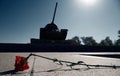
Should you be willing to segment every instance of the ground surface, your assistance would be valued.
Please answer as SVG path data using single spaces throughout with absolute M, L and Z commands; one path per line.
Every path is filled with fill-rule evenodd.
M 120 69 L 104 68 L 97 68 L 87 69 L 87 67 L 83 66 L 77 66 L 73 67 L 78 69 L 69 69 L 71 68 L 65 65 L 67 64 L 63 64 L 63 66 L 57 64 L 53 62 L 53 61 L 38 57 L 33 57 L 35 56 L 30 57 L 28 61 L 29 63 L 30 68 L 28 70 L 15 72 L 14 69 L 15 60 L 15 56 L 22 56 L 26 57 L 31 53 L 0 53 L 0 76 L 119 76 L 120 74 Z M 78 55 L 81 53 L 33 53 L 35 54 L 51 58 L 56 58 L 60 60 L 70 61 L 75 62 L 79 61 L 83 61 L 88 64 L 92 64 L 109 65 L 116 65 L 120 66 L 120 59 L 106 58 L 96 57 L 92 57 L 88 56 Z M 34 70 L 32 74 L 31 71 L 32 67 L 35 67 L 32 69 Z M 35 58 L 35 62 L 34 66 L 33 66 L 33 62 Z

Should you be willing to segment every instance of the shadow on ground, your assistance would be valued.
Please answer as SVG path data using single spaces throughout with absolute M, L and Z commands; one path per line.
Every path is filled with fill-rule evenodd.
M 17 74 L 15 73 L 19 71 L 16 70 L 7 70 L 9 71 L 0 72 L 0 75 L 12 74 Z

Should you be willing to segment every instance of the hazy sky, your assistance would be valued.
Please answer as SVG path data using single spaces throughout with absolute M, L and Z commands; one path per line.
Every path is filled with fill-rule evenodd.
M 95 1 L 97 2 L 92 5 L 87 4 L 83 3 L 79 0 L 0 0 L 0 43 L 28 43 L 30 42 L 30 38 L 39 38 L 39 30 L 41 27 L 45 27 L 45 25 L 51 22 L 56 1 L 59 2 L 55 20 L 55 24 L 57 24 L 59 29 L 66 29 L 70 30 L 68 32 L 67 39 L 70 39 L 75 36 L 80 36 L 78 37 L 87 36 L 92 36 L 98 41 L 102 40 L 103 39 L 107 36 L 111 36 L 109 37 L 113 40 L 118 39 L 118 35 L 117 33 L 119 29 L 120 31 L 120 0 L 97 0 Z

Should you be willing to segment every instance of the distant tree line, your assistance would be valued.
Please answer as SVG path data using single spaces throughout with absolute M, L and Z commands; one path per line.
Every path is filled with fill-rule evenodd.
M 111 40 L 109 36 L 108 36 L 104 39 L 99 42 L 100 43 L 96 42 L 96 41 L 92 36 L 86 37 L 80 37 L 80 38 L 77 36 L 74 37 L 70 40 L 72 40 L 74 44 L 78 45 L 82 45 L 93 46 L 120 46 L 120 29 L 118 32 L 118 39 L 114 41 Z

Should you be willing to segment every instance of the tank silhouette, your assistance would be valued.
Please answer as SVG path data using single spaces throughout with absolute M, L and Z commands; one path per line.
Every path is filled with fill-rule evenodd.
M 52 22 L 46 25 L 45 28 L 40 28 L 40 40 L 65 40 L 67 35 L 67 31 L 69 31 L 67 29 L 63 29 L 59 30 L 57 26 L 54 22 L 55 17 L 58 3 L 56 2 L 55 8 L 53 16 Z

